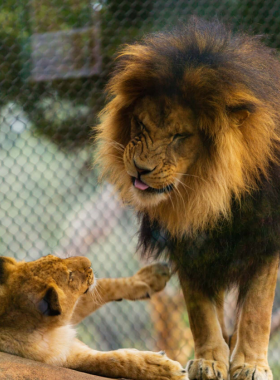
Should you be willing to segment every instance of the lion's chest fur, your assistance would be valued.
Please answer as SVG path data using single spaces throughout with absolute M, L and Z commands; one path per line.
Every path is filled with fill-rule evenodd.
M 258 270 L 264 264 L 274 256 L 280 252 L 280 222 L 279 187 L 276 181 L 277 177 L 274 176 L 274 184 L 266 183 L 261 190 L 243 199 L 241 204 L 233 204 L 231 220 L 222 222 L 213 230 L 203 232 L 193 237 L 186 234 L 181 238 L 174 238 L 168 232 L 163 230 L 159 222 L 150 222 L 147 216 L 142 217 L 140 240 L 144 250 L 152 252 L 156 255 L 163 253 L 176 265 L 180 277 L 189 281 L 192 286 L 212 296 L 216 294 L 219 290 L 224 289 L 237 282 L 244 289 L 249 280 Z

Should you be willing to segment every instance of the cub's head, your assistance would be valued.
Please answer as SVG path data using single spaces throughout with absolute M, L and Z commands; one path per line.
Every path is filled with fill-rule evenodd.
M 3 327 L 28 325 L 33 328 L 40 326 L 54 324 L 58 326 L 69 322 L 72 314 L 73 309 L 79 297 L 86 292 L 93 283 L 94 276 L 91 267 L 91 263 L 86 257 L 76 257 L 65 259 L 64 260 L 51 255 L 49 255 L 36 261 L 26 263 L 24 262 L 18 262 L 14 259 L 5 257 L 0 257 L 0 323 Z
M 240 199 L 242 195 L 258 187 L 261 179 L 268 175 L 269 164 L 276 159 L 276 152 L 279 136 L 280 65 L 272 50 L 266 47 L 256 38 L 243 35 L 234 35 L 218 22 L 209 23 L 193 18 L 186 27 L 171 33 L 153 35 L 136 44 L 124 48 L 119 55 L 116 70 L 108 86 L 111 99 L 101 114 L 101 124 L 97 127 L 99 144 L 97 158 L 102 170 L 102 175 L 115 185 L 123 200 L 151 219 L 155 219 L 172 234 L 179 235 L 189 231 L 194 232 L 215 226 L 220 217 L 230 217 L 232 199 Z

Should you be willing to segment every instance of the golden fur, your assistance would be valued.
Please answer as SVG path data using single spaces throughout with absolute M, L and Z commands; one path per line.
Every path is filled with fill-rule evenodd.
M 48 364 L 70 368 L 80 371 L 108 377 L 119 378 L 159 380 L 182 380 L 186 378 L 186 372 L 179 363 L 168 359 L 164 352 L 156 353 L 126 349 L 108 352 L 99 352 L 91 349 L 74 337 L 76 333 L 72 325 L 77 323 L 104 304 L 111 301 L 124 298 L 132 300 L 149 298 L 153 293 L 163 289 L 170 276 L 167 265 L 158 264 L 147 266 L 130 278 L 110 279 L 101 279 L 95 282 L 90 261 L 84 257 L 74 257 L 63 260 L 50 255 L 36 261 L 27 263 L 8 258 L 0 257 L 0 351 L 43 362 Z
M 116 72 L 108 84 L 108 95 L 112 98 L 101 113 L 101 123 L 97 128 L 99 145 L 96 162 L 102 167 L 102 176 L 114 184 L 124 202 L 139 211 L 147 213 L 152 220 L 160 220 L 172 235 L 181 235 L 188 231 L 196 232 L 214 227 L 221 217 L 230 218 L 232 198 L 240 200 L 243 195 L 257 188 L 261 176 L 266 176 L 269 163 L 275 159 L 275 147 L 279 141 L 279 131 L 276 127 L 279 120 L 279 100 L 275 98 L 268 102 L 259 98 L 241 83 L 235 83 L 234 87 L 224 85 L 219 77 L 227 75 L 226 69 L 218 73 L 206 66 L 186 70 L 180 82 L 176 83 L 178 94 L 173 95 L 171 91 L 164 89 L 164 80 L 169 80 L 171 68 L 167 57 L 157 53 L 161 47 L 174 44 L 179 51 L 185 48 L 175 35 L 159 35 L 155 37 L 147 38 L 143 44 L 128 45 L 118 56 L 120 62 Z M 170 193 L 149 197 L 134 188 L 131 181 L 134 169 L 128 170 L 133 164 L 132 158 L 135 153 L 135 136 L 141 133 L 140 128 L 132 134 L 134 117 L 145 122 L 153 141 L 150 147 L 142 143 L 144 137 L 140 135 L 141 157 L 143 163 L 151 160 L 152 150 L 158 146 L 157 155 L 152 158 L 154 165 L 159 165 L 157 172 L 153 174 L 163 177 L 167 170 L 169 174 L 168 184 L 173 184 L 177 190 Z M 177 144 L 172 145 L 170 153 L 166 150 L 176 132 L 184 133 L 192 130 L 193 136 L 184 142 L 184 149 L 176 154 Z M 244 37 L 244 43 L 239 53 L 245 55 L 257 47 L 258 41 Z M 158 188 L 166 185 L 166 179 L 155 182 L 147 175 L 145 179 L 148 185 Z M 189 149 L 195 149 L 200 152 L 190 160 L 183 154 Z M 206 105 L 203 96 L 206 91 L 214 91 Z M 206 42 L 202 37 L 198 42 L 201 50 Z M 207 138 L 214 141 L 210 149 L 207 149 Z M 192 95 L 195 106 L 188 100 Z M 274 79 L 279 81 L 279 70 Z M 265 50 L 261 59 L 266 60 Z M 154 71 L 149 69 L 154 64 Z M 256 55 L 255 60 L 261 60 Z M 261 61 L 254 64 L 261 65 Z
M 101 168 L 101 175 L 113 184 L 124 202 L 137 210 L 141 222 L 139 242 L 146 254 L 160 255 L 163 251 L 174 264 L 178 271 L 186 302 L 195 343 L 195 360 L 189 362 L 187 368 L 190 380 L 202 379 L 267 380 L 273 378 L 267 360 L 270 321 L 280 250 L 280 210 L 279 206 L 280 188 L 279 140 L 280 128 L 280 63 L 273 50 L 263 45 L 259 38 L 233 33 L 217 21 L 207 22 L 193 18 L 187 26 L 169 33 L 158 33 L 126 47 L 119 54 L 115 71 L 108 85 L 109 102 L 101 113 L 101 122 L 97 128 L 98 149 L 97 160 Z M 224 292 L 233 284 L 238 285 L 240 313 L 236 325 L 231 356 L 223 320 Z

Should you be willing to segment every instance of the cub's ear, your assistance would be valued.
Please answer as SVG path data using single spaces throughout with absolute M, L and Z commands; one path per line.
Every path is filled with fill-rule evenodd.
M 59 297 L 57 292 L 55 288 L 51 286 L 47 290 L 44 297 L 41 300 L 38 305 L 38 308 L 41 313 L 46 316 L 56 316 L 61 314 L 62 312 L 61 306 L 59 301 Z
M 0 285 L 3 285 L 5 280 L 5 270 L 4 266 L 5 260 L 3 257 L 0 257 Z
M 0 257 L 0 285 L 4 285 L 8 276 L 9 271 L 13 268 L 11 267 L 16 264 L 16 260 L 12 258 L 4 257 Z
M 242 125 L 246 119 L 250 116 L 250 114 L 254 113 L 256 109 L 255 105 L 251 103 L 243 103 L 238 105 L 232 106 L 227 106 L 227 112 L 234 123 L 234 125 L 238 127 Z

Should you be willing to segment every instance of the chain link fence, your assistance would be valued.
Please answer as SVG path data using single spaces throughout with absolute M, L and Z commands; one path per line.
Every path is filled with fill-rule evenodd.
M 92 128 L 105 101 L 103 89 L 112 70 L 114 55 L 120 45 L 141 38 L 145 33 L 162 29 L 185 21 L 193 14 L 207 18 L 218 16 L 234 28 L 265 35 L 267 44 L 280 49 L 280 0 L 72 0 L 6 0 L 0 3 L 0 161 L 0 254 L 27 260 L 37 259 L 43 255 L 55 252 L 63 257 L 76 254 L 88 256 L 92 261 L 94 270 L 99 277 L 130 276 L 141 266 L 135 253 L 137 224 L 132 213 L 121 206 L 108 184 L 100 186 L 97 180 L 98 174 L 91 164 L 94 151 L 94 136 Z M 184 363 L 193 356 L 193 345 L 184 303 L 177 279 L 173 278 L 166 290 L 147 303 L 143 302 L 130 303 L 125 301 L 105 306 L 81 324 L 78 331 L 81 339 L 90 346 L 103 350 L 125 347 L 154 350 L 165 349 L 169 356 Z M 280 334 L 278 330 L 280 318 L 280 285 L 274 307 L 272 335 L 269 352 L 269 360 L 276 379 L 280 376 Z M 232 326 L 234 294 L 227 300 L 227 324 Z

